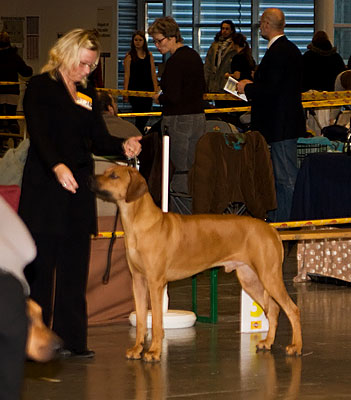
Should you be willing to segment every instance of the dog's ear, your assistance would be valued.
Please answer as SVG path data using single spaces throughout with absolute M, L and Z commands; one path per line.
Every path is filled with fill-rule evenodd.
M 138 171 L 134 168 L 129 168 L 128 172 L 130 176 L 130 182 L 128 186 L 125 201 L 128 203 L 132 202 L 136 200 L 142 196 L 147 192 L 148 192 L 148 187 L 145 180 Z

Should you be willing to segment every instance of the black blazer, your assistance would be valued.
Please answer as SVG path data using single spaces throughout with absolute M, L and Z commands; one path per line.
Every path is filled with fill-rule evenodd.
M 33 77 L 30 81 L 25 94 L 23 103 L 27 126 L 30 138 L 30 146 L 24 171 L 19 209 L 19 213 L 29 228 L 31 232 L 41 233 L 64 234 L 73 217 L 77 221 L 76 225 L 84 232 L 94 233 L 96 229 L 95 195 L 88 188 L 88 178 L 93 172 L 93 162 L 91 153 L 99 155 L 123 154 L 122 144 L 123 139 L 110 136 L 96 106 L 95 91 L 91 86 L 85 89 L 78 87 L 78 91 L 85 94 L 92 99 L 94 109 L 90 110 L 76 104 L 72 99 L 60 77 L 55 81 L 45 72 L 44 74 Z M 57 180 L 52 167 L 59 163 L 64 163 L 70 168 L 79 186 L 76 195 L 64 190 Z
M 266 139 L 268 143 L 295 138 L 303 136 L 306 130 L 303 108 L 301 102 L 302 68 L 302 56 L 298 48 L 284 36 L 276 40 L 266 52 L 255 74 L 253 84 L 246 85 L 245 89 L 245 93 L 252 102 L 251 117 L 252 129 L 260 131 Z

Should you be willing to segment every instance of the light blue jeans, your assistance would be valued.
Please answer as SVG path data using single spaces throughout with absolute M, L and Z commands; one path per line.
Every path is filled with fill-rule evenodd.
M 270 143 L 271 149 L 271 156 L 273 167 L 275 182 L 277 201 L 277 210 L 268 213 L 268 219 L 272 222 L 290 221 L 290 214 L 295 183 L 298 171 L 297 162 L 297 139 L 291 139 L 282 141 Z
M 170 158 L 175 167 L 176 171 L 181 172 L 189 171 L 194 163 L 196 146 L 199 139 L 205 132 L 206 121 L 205 114 L 190 114 L 186 115 L 164 116 L 162 122 L 162 132 L 165 132 L 165 128 L 170 138 Z M 176 192 L 188 193 L 187 174 L 174 174 L 171 184 L 172 190 Z

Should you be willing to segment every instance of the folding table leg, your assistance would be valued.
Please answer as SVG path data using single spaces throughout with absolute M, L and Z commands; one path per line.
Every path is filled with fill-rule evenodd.
M 197 321 L 200 322 L 213 323 L 217 323 L 218 317 L 218 266 L 210 270 L 210 316 L 199 316 L 197 312 L 197 275 L 192 276 L 192 308 L 197 317 Z

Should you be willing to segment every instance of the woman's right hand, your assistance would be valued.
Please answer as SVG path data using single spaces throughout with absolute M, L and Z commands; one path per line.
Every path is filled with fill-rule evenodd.
M 58 181 L 62 186 L 65 190 L 75 193 L 79 186 L 78 185 L 71 171 L 65 164 L 61 163 L 59 164 L 58 164 L 53 167 L 53 171 L 55 174 Z

